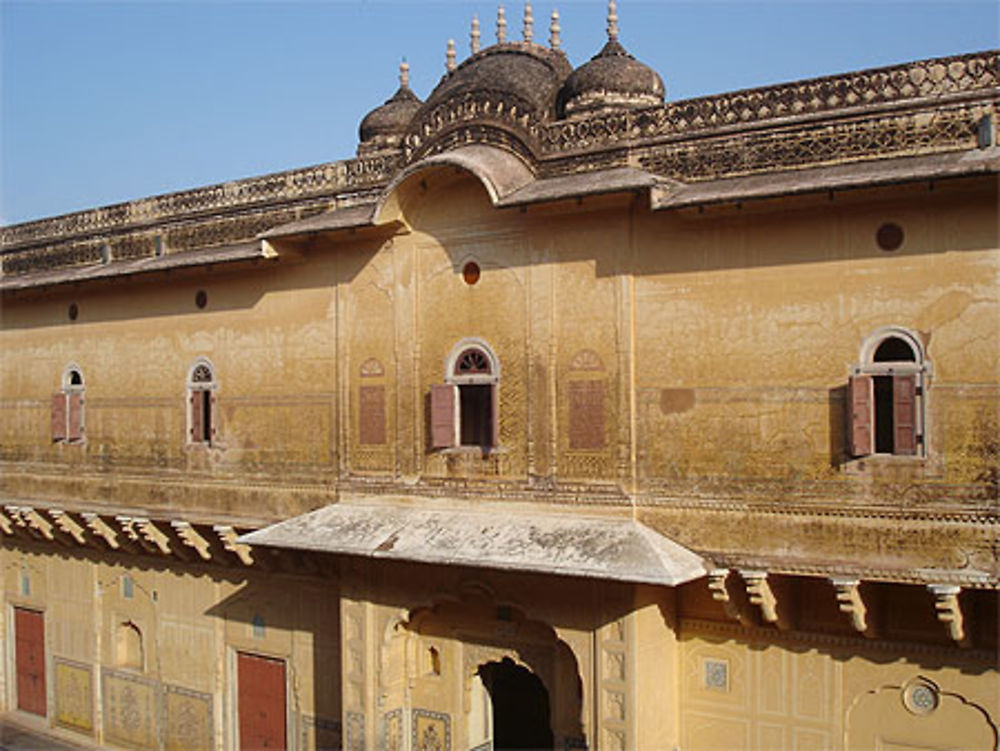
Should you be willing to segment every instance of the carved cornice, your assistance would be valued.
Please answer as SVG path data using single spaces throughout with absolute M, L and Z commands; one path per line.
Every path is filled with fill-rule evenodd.
M 400 151 L 382 153 L 142 199 L 0 229 L 5 274 L 16 274 L 99 263 L 106 248 L 115 260 L 142 258 L 155 252 L 158 242 L 179 253 L 219 242 L 247 239 L 286 220 L 284 214 L 326 201 L 326 208 L 370 200 L 408 161 L 470 143 L 491 143 L 536 162 L 541 177 L 637 163 L 654 173 L 689 182 L 818 165 L 974 148 L 983 115 L 996 114 L 1000 100 L 1000 52 L 992 50 L 675 102 L 657 108 L 551 122 L 540 119 L 531 105 L 508 92 L 481 90 L 449 98 L 414 122 Z
M 334 162 L 152 197 L 6 227 L 0 229 L 0 246 L 5 250 L 41 243 L 53 239 L 65 240 L 70 238 L 156 226 L 168 220 L 191 219 L 213 214 L 222 214 L 254 207 L 262 207 L 296 202 L 307 198 L 330 197 L 380 186 L 388 182 L 402 164 L 400 154 L 390 154 Z

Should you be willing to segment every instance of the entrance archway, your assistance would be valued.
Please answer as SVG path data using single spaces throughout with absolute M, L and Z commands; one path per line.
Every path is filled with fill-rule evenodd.
M 480 666 L 477 673 L 491 699 L 492 717 L 493 748 L 497 751 L 512 749 L 553 749 L 554 743 L 551 721 L 550 702 L 548 692 L 539 677 L 526 668 L 505 657 L 501 661 L 486 663 Z

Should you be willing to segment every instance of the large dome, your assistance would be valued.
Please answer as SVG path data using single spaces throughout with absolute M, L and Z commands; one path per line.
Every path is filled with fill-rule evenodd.
M 420 109 L 422 102 L 408 86 L 408 67 L 405 63 L 401 66 L 400 87 L 390 99 L 366 115 L 361 122 L 359 128 L 360 143 L 358 149 L 359 154 L 372 152 L 387 148 L 394 148 L 398 146 L 416 112 Z
M 564 53 L 530 42 L 506 42 L 494 45 L 469 57 L 453 71 L 445 75 L 427 99 L 423 109 L 428 112 L 450 99 L 472 93 L 481 94 L 492 94 L 502 99 L 513 99 L 540 119 L 552 119 L 555 114 L 556 96 L 560 86 L 573 69 Z
M 616 38 L 612 37 L 595 57 L 575 70 L 567 79 L 559 93 L 559 116 L 570 116 L 610 109 L 636 109 L 663 105 L 665 89 L 662 79 L 653 69 L 638 61 L 626 51 Z

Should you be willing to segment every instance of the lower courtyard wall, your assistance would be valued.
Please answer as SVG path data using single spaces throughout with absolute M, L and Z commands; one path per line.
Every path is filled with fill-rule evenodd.
M 903 609 L 885 623 L 910 623 L 915 638 L 867 638 L 851 633 L 849 622 L 824 626 L 821 617 L 804 612 L 790 629 L 719 618 L 703 580 L 677 589 L 575 578 L 320 556 L 286 557 L 283 569 L 262 554 L 254 567 L 218 566 L 122 553 L 87 552 L 7 538 L 0 552 L 4 589 L 2 707 L 28 717 L 20 696 L 21 616 L 42 623 L 44 680 L 40 725 L 86 742 L 122 749 L 238 749 L 240 734 L 276 732 L 289 749 L 484 749 L 501 739 L 499 693 L 516 684 L 539 698 L 528 710 L 544 705 L 553 748 L 648 749 L 996 749 L 1000 697 L 995 642 L 977 641 L 963 648 L 919 631 L 921 614 Z M 249 664 L 278 670 L 283 704 L 274 729 L 245 726 L 240 703 L 257 701 L 240 677 Z M 931 616 L 926 628 L 942 626 Z

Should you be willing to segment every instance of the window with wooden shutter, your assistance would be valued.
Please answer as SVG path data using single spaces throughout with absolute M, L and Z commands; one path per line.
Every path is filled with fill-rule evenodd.
M 458 387 L 453 384 L 436 384 L 431 386 L 431 439 L 432 447 L 436 449 L 455 447 L 458 443 L 457 407 L 458 403 Z
M 51 422 L 52 440 L 55 442 L 65 441 L 67 436 L 67 394 L 60 392 L 52 395 Z
M 498 384 L 495 383 L 491 385 L 491 404 L 490 423 L 491 441 L 490 445 L 494 447 L 499 446 L 499 393 Z
M 872 377 L 865 375 L 855 375 L 850 380 L 849 389 L 849 409 L 850 421 L 849 430 L 851 455 L 856 457 L 870 455 L 873 451 L 873 386 Z
M 218 398 L 216 392 L 212 391 L 205 391 L 205 399 L 206 403 L 205 408 L 206 413 L 205 420 L 205 440 L 210 443 L 216 440 L 218 410 L 217 405 Z
M 72 391 L 67 394 L 68 408 L 68 431 L 67 440 L 72 441 L 81 441 L 83 437 L 83 416 L 84 396 L 82 392 L 78 391 Z
M 200 443 L 205 441 L 204 426 L 204 392 L 200 390 L 191 390 L 189 393 L 189 441 L 195 443 Z
M 916 399 L 916 375 L 898 375 L 893 378 L 893 400 L 894 454 L 913 455 L 917 453 Z
M 569 449 L 588 450 L 596 450 L 605 448 L 604 389 L 604 380 L 571 380 L 568 385 L 569 397 Z

